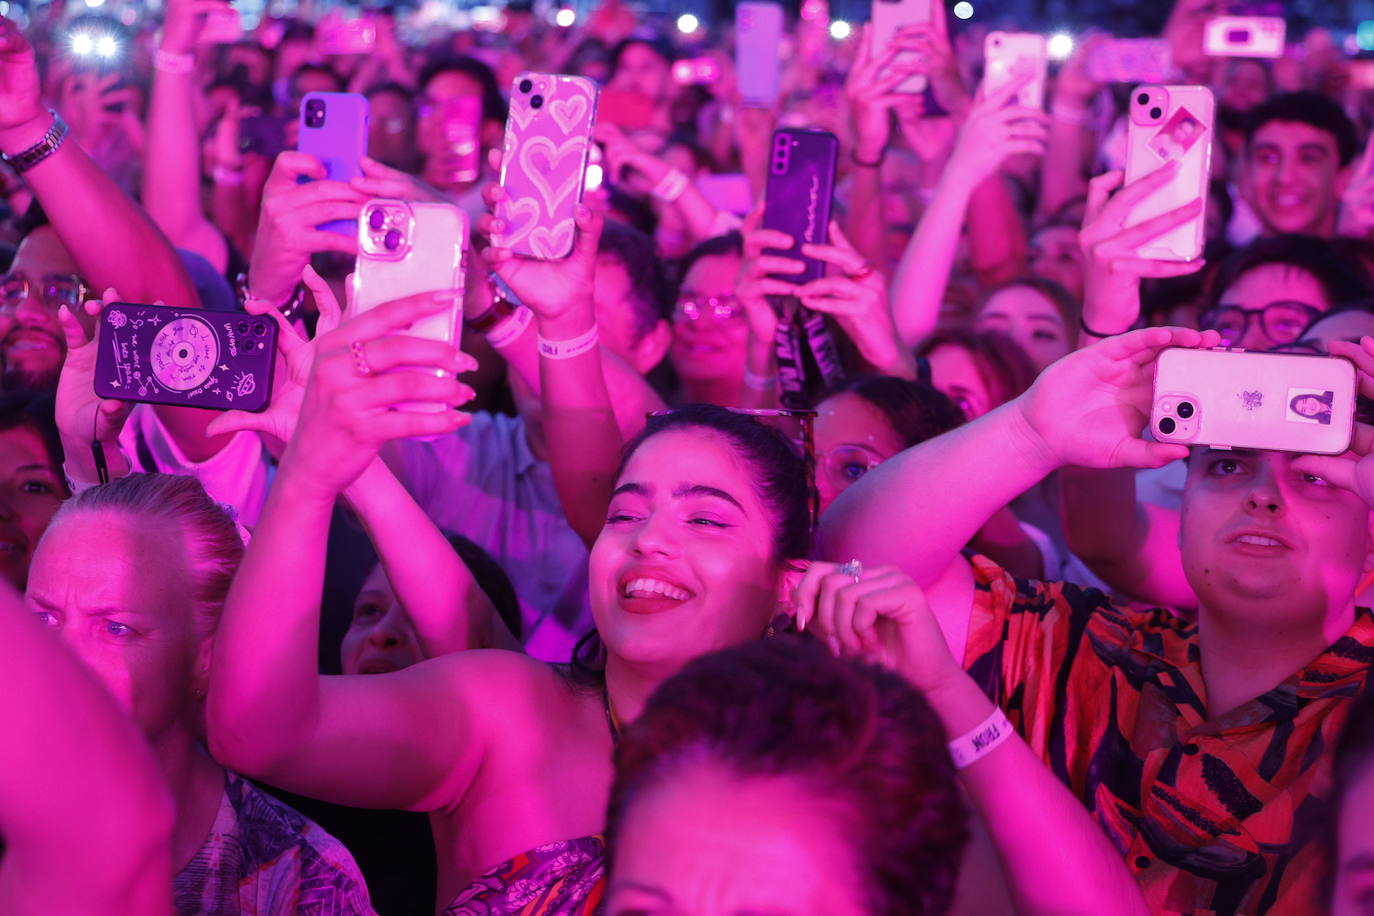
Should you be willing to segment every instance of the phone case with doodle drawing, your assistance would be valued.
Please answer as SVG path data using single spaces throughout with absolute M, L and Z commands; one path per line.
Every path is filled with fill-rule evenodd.
M 505 222 L 505 231 L 493 237 L 494 244 L 530 258 L 553 261 L 571 255 L 575 234 L 575 212 L 582 198 L 597 103 L 597 86 L 590 80 L 581 77 L 523 72 L 514 80 L 499 180 L 507 196 L 498 206 L 496 215 Z
M 100 319 L 94 391 L 100 397 L 136 402 L 224 410 L 235 409 L 257 412 L 269 406 L 276 355 L 277 325 L 271 318 L 244 313 L 188 309 L 116 302 L 106 307 Z

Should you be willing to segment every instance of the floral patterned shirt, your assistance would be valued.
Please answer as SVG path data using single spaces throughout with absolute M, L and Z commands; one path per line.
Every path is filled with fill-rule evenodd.
M 453 900 L 445 910 L 444 916 L 593 916 L 605 891 L 605 853 L 603 836 L 595 835 L 545 845 L 513 858 L 486 873 Z

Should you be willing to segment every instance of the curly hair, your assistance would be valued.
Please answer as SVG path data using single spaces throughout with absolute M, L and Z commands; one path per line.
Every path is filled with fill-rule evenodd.
M 615 752 L 615 775 L 608 811 L 608 848 L 615 851 L 616 837 L 638 800 L 703 761 L 721 765 L 731 776 L 795 779 L 801 799 L 814 799 L 836 822 L 836 832 L 852 852 L 848 872 L 857 876 L 863 911 L 880 916 L 930 916 L 948 911 L 969 829 L 942 725 L 919 692 L 898 674 L 861 660 L 835 658 L 816 641 L 802 637 L 779 637 L 709 654 L 692 661 L 655 691 L 640 718 L 625 730 Z

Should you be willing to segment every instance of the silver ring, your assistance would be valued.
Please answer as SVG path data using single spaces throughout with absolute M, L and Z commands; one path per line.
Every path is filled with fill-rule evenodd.
M 859 583 L 863 574 L 863 564 L 856 558 L 849 561 L 843 564 L 837 569 L 839 573 L 852 577 L 855 584 Z
M 374 373 L 367 360 L 364 348 L 366 342 L 360 339 L 356 339 L 351 342 L 350 347 L 352 354 L 355 374 L 361 377 L 371 377 Z

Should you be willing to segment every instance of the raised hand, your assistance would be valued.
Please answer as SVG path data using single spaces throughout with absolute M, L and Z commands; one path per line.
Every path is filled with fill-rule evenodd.
M 1104 333 L 1124 331 L 1135 323 L 1139 312 L 1139 283 L 1143 277 L 1175 277 L 1197 272 L 1205 262 L 1201 259 L 1191 262 L 1174 262 L 1140 257 L 1139 247 L 1196 217 L 1203 205 L 1201 200 L 1193 201 L 1157 216 L 1128 226 L 1133 209 L 1167 184 L 1178 168 L 1177 162 L 1169 162 L 1130 185 L 1123 187 L 1124 173 L 1119 170 L 1108 172 L 1091 180 L 1080 240 L 1085 262 L 1084 322 Z
M 101 299 L 84 302 L 82 316 L 75 315 L 65 305 L 58 308 L 58 318 L 66 341 L 67 353 L 60 373 L 56 395 L 55 417 L 69 469 L 75 479 L 88 483 L 96 482 L 97 474 L 91 452 L 92 441 L 102 443 L 113 477 L 127 472 L 116 442 L 135 403 L 100 398 L 94 391 L 98 336 L 94 331 L 105 306 L 121 299 L 115 290 L 106 290 Z
M 41 85 L 33 49 L 14 23 L 7 19 L 0 19 L 0 133 L 48 117 L 41 101 Z
M 350 180 L 349 186 L 368 197 L 388 198 L 412 201 L 449 203 L 450 199 L 446 195 L 407 172 L 392 168 L 365 156 L 359 161 L 363 175 Z
M 945 637 L 926 600 L 924 592 L 910 576 L 893 566 L 881 566 L 870 570 L 827 562 L 812 562 L 794 593 L 797 629 L 813 632 L 826 640 L 836 655 L 860 655 L 889 667 L 908 678 L 923 691 L 929 691 L 964 673 L 952 656 Z
M 798 273 L 805 267 L 799 259 L 784 256 L 765 254 L 765 249 L 790 250 L 795 246 L 794 238 L 780 231 L 760 228 L 765 208 L 760 204 L 748 215 L 742 228 L 744 250 L 740 274 L 736 284 L 736 298 L 745 312 L 749 330 L 748 350 L 766 362 L 772 360 L 773 344 L 779 319 L 778 314 L 769 301 L 769 296 L 798 296 L 801 286 L 773 275 Z
M 287 301 L 314 252 L 329 251 L 357 254 L 356 236 L 317 229 L 317 225 L 336 220 L 357 219 L 368 195 L 342 182 L 326 180 L 326 166 L 312 155 L 295 151 L 285 151 L 278 155 L 264 187 L 261 213 L 249 271 L 249 285 L 254 296 L 274 305 Z M 302 184 L 301 179 L 314 179 Z
M 900 346 L 888 303 L 887 285 L 884 275 L 873 267 L 842 233 L 838 224 L 832 222 L 829 230 L 830 244 L 804 244 L 801 253 L 827 262 L 835 269 L 827 276 L 797 287 L 796 293 L 806 307 L 832 315 L 846 334 L 854 341 L 864 359 L 883 373 L 912 378 L 915 373 L 914 357 Z
M 1014 70 L 1014 78 L 986 96 L 978 99 L 970 109 L 967 121 L 960 130 L 950 162 L 949 169 L 973 187 L 993 176 L 1009 156 L 1020 154 L 1043 155 L 1048 141 L 1049 118 L 1042 111 L 1018 105 L 1008 105 L 1021 87 L 1034 76 L 1029 69 Z
M 849 104 L 856 140 L 854 156 L 861 161 L 874 162 L 881 158 L 888 144 L 893 109 L 909 96 L 894 92 L 895 88 L 917 71 L 919 64 L 908 56 L 899 60 L 900 49 L 896 47 L 875 50 L 871 23 L 862 28 L 859 45 L 853 65 L 845 81 L 844 92 Z
M 1304 455 L 1293 463 L 1294 470 L 1322 478 L 1332 484 L 1354 493 L 1374 509 L 1374 427 L 1356 422 L 1350 450 L 1340 456 Z M 1347 358 L 1354 362 L 1358 370 L 1360 394 L 1367 398 L 1374 397 L 1374 339 L 1366 335 L 1358 344 L 1346 341 L 1333 341 L 1329 347 L 1331 355 Z
M 474 398 L 475 392 L 453 376 L 471 370 L 476 362 L 451 344 L 397 333 L 421 318 L 452 307 L 455 291 L 426 292 L 390 302 L 353 317 L 314 341 L 314 355 L 295 430 L 282 461 L 281 476 L 319 497 L 332 499 L 354 481 L 376 457 L 383 444 L 394 439 L 447 434 L 469 423 L 470 417 L 456 409 Z M 416 402 L 444 404 L 453 409 L 432 412 L 400 409 L 402 405 Z
M 208 13 L 226 7 L 225 0 L 167 0 L 160 46 L 163 51 L 176 54 L 190 54 L 195 51 Z
M 1031 388 L 1012 403 L 1028 423 L 1036 444 L 1056 466 L 1075 466 L 1091 468 L 1158 467 L 1188 455 L 1188 446 L 1147 441 L 1141 437 L 1150 415 L 1153 383 L 1152 364 L 1163 349 L 1170 347 L 1208 348 L 1220 345 L 1218 332 L 1163 327 L 1148 328 L 1109 338 L 1065 356 L 1044 370 Z

